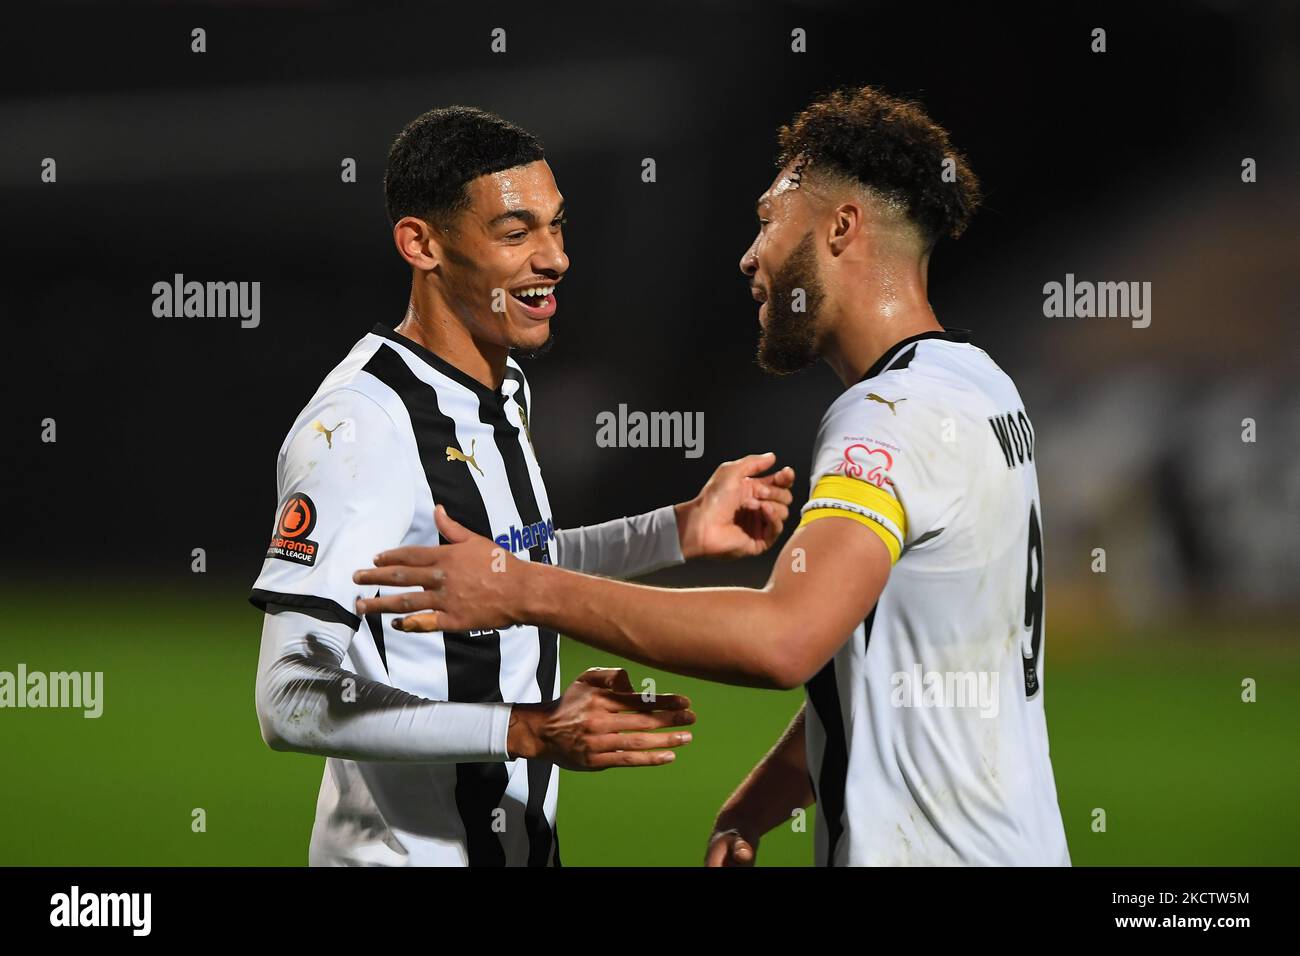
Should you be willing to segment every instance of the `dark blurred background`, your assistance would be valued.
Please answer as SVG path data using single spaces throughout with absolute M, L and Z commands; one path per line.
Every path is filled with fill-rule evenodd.
M 558 525 L 572 527 L 691 495 L 718 460 L 769 447 L 804 473 L 817 421 L 840 386 L 825 367 L 783 382 L 765 379 L 752 362 L 757 324 L 736 264 L 755 230 L 752 202 L 771 180 L 775 130 L 820 90 L 863 81 L 920 98 L 966 152 L 987 187 L 988 205 L 962 240 L 940 246 L 931 267 L 932 300 L 941 322 L 966 329 L 1016 378 L 1040 429 L 1050 556 L 1060 565 L 1065 539 L 1122 515 L 1123 534 L 1148 520 L 1164 528 L 1150 560 L 1212 589 L 1238 573 L 1259 597 L 1282 598 L 1298 575 L 1295 523 L 1276 520 L 1300 501 L 1296 359 L 1298 23 L 1294 5 L 1177 2 L 1002 17 L 974 4 L 941 11 L 904 5 L 751 4 L 378 7 L 314 3 L 49 8 L 4 38 L 3 199 L 9 279 L 0 293 L 10 346 L 7 564 L 49 572 L 64 567 L 69 544 L 87 565 L 187 575 L 191 547 L 206 547 L 210 573 L 255 576 L 275 504 L 274 458 L 286 429 L 326 372 L 372 324 L 400 320 L 410 285 L 383 214 L 382 177 L 387 147 L 404 122 L 433 106 L 464 102 L 495 111 L 542 136 L 570 212 L 570 260 L 552 354 L 527 366 L 536 396 L 535 429 Z M 1042 285 L 1075 276 L 1153 282 L 1153 325 L 1137 330 L 1122 320 L 1043 318 Z M 597 448 L 594 416 L 621 403 L 632 409 L 704 411 L 705 457 L 688 461 L 679 450 Z M 151 285 L 179 272 L 192 279 L 261 281 L 262 325 L 244 330 L 236 319 L 153 318 Z M 1140 509 L 1135 498 L 1177 484 L 1186 503 Z M 1240 418 L 1256 417 L 1260 440 L 1241 457 Z M 208 53 L 190 53 L 191 27 L 207 29 Z M 808 30 L 809 53 L 789 52 L 792 28 Z M 1107 28 L 1107 53 L 1090 53 L 1092 27 Z M 1241 183 L 1242 157 L 1258 161 L 1259 183 Z M 507 29 L 507 54 L 489 52 L 493 27 Z M 58 183 L 40 182 L 42 158 L 57 159 Z M 38 441 L 43 418 L 57 420 L 57 444 Z M 339 181 L 343 157 L 357 160 L 358 183 Z M 642 158 L 656 159 L 658 182 L 641 182 Z
M 1299 18 L 1295 4 L 1201 1 L 1001 9 L 980 4 L 748 3 L 381 5 L 326 3 L 48 5 L 10 15 L 0 43 L 0 191 L 6 247 L 0 305 L 5 334 L 4 569 L 11 593 L 3 666 L 36 653 L 52 615 L 120 594 L 204 593 L 230 615 L 258 572 L 275 506 L 275 456 L 286 431 L 323 376 L 374 323 L 400 321 L 410 288 L 383 210 L 382 175 L 388 145 L 407 120 L 432 107 L 462 102 L 495 111 L 541 136 L 569 210 L 567 276 L 550 355 L 526 364 L 535 400 L 533 427 L 557 526 L 576 526 L 690 497 L 720 460 L 770 448 L 800 472 L 800 504 L 816 425 L 841 386 L 824 366 L 779 382 L 763 376 L 752 362 L 758 324 L 737 265 L 754 232 L 753 201 L 771 180 L 776 129 L 821 90 L 865 82 L 920 99 L 981 175 L 988 202 L 962 240 L 941 244 L 930 267 L 931 299 L 941 323 L 969 330 L 1018 383 L 1036 426 L 1047 546 L 1050 616 L 1065 633 L 1099 617 L 1122 630 L 1226 620 L 1292 637 L 1300 572 L 1300 392 L 1297 388 Z M 597 448 L 595 415 L 623 404 L 632 409 L 705 412 L 704 457 L 687 460 L 681 450 Z M 177 274 L 201 281 L 261 281 L 261 326 L 244 330 L 238 319 L 154 318 L 152 284 Z M 1152 282 L 1153 323 L 1043 317 L 1044 283 L 1078 279 Z M 762 581 L 766 560 L 667 575 L 669 582 Z M 257 616 L 249 610 L 237 632 L 250 716 Z M 208 575 L 197 585 L 190 551 L 206 549 Z M 792 29 L 807 30 L 808 53 L 790 52 Z M 206 29 L 207 53 L 190 52 L 192 28 Z M 359 182 L 340 182 L 340 163 L 355 158 Z M 57 184 L 40 181 L 43 158 L 57 160 Z M 507 30 L 507 53 L 490 52 L 494 27 Z M 1107 574 L 1092 573 L 1093 548 L 1107 549 Z M 57 420 L 57 443 L 40 442 L 44 418 Z M 1106 29 L 1106 53 L 1090 52 L 1094 27 Z M 1257 161 L 1258 183 L 1242 183 L 1244 158 Z M 1257 442 L 1242 443 L 1242 419 L 1256 420 Z M 645 157 L 656 159 L 657 183 L 640 179 Z M 22 592 L 47 595 L 25 615 Z

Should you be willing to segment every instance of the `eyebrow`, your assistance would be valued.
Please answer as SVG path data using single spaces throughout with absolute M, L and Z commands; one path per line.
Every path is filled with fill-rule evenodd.
M 538 219 L 537 215 L 531 210 L 522 208 L 508 210 L 490 220 L 488 224 L 490 228 L 494 227 L 510 219 L 518 219 L 530 228 L 536 226 Z M 563 202 L 551 221 L 562 218 L 566 212 Z
M 755 210 L 756 214 L 762 212 L 764 206 L 770 206 L 770 199 L 765 195 L 758 199 L 755 204 Z

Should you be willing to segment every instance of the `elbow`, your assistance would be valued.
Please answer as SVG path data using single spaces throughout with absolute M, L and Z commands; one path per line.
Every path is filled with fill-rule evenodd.
M 264 719 L 259 714 L 259 721 L 261 729 L 261 735 L 264 742 L 270 750 L 278 752 L 289 752 L 295 749 L 290 743 L 275 722 Z
M 785 691 L 802 687 L 816 672 L 817 667 L 809 659 L 809 647 L 817 644 L 807 625 L 807 614 L 793 613 L 780 603 L 766 608 L 758 627 L 748 634 L 746 642 L 749 659 L 745 683 L 764 689 Z M 761 592 L 768 598 L 771 592 Z
M 816 671 L 810 671 L 808 665 L 798 647 L 789 647 L 790 641 L 788 635 L 784 641 L 771 645 L 772 649 L 761 663 L 757 676 L 763 688 L 783 691 L 800 688 Z
M 297 753 L 322 756 L 336 755 L 334 751 L 324 746 L 327 738 L 315 724 L 303 725 L 281 714 L 267 719 L 260 720 L 262 738 L 271 751 Z
M 792 690 L 803 686 L 808 678 L 796 663 L 784 660 L 774 660 L 765 667 L 763 675 L 764 686 L 768 689 L 781 690 Z
M 309 728 L 295 725 L 281 714 L 264 714 L 259 711 L 259 723 L 263 741 L 272 751 L 314 754 L 322 753 L 314 743 L 318 738 Z
M 281 723 L 277 718 L 275 713 L 265 708 L 259 695 L 257 710 L 257 716 L 262 739 L 266 746 L 273 751 L 284 752 L 293 750 L 288 738 Z
M 806 630 L 789 629 L 767 644 L 770 649 L 762 663 L 761 676 L 764 688 L 780 690 L 790 690 L 802 687 L 817 674 L 827 661 L 816 656 L 816 648 L 830 645 L 819 636 Z M 799 634 L 796 639 L 791 634 Z
M 300 749 L 282 711 L 273 704 L 275 696 L 272 687 L 259 680 L 255 698 L 256 713 L 262 739 L 270 750 L 280 752 L 292 752 Z

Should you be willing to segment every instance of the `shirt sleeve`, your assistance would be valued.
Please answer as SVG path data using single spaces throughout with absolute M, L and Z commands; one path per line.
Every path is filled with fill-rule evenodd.
M 916 397 L 890 390 L 888 402 L 874 392 L 854 388 L 834 404 L 824 419 L 819 431 L 810 478 L 810 497 L 801 512 L 800 526 L 828 517 L 839 517 L 857 521 L 879 536 L 889 550 L 892 564 L 900 559 L 905 548 L 916 542 L 930 525 L 940 489 L 934 479 L 935 464 L 942 456 L 932 445 L 939 429 L 933 416 Z
M 256 688 L 256 707 L 263 738 L 274 749 L 369 761 L 462 762 L 508 761 L 507 743 L 512 704 L 433 701 L 347 671 L 341 666 L 355 631 L 345 624 L 322 620 L 272 605 L 264 620 Z
M 557 531 L 558 565 L 581 573 L 618 578 L 633 578 L 666 567 L 683 563 L 675 511 L 671 505 L 648 513 L 616 519 L 596 525 Z
M 263 566 L 249 600 L 263 610 L 269 605 L 299 610 L 323 620 L 343 623 L 355 631 L 361 623 L 353 609 L 362 589 L 351 580 L 354 571 L 371 565 L 374 554 L 402 543 L 411 526 L 416 492 L 408 444 L 400 441 L 396 426 L 379 403 L 355 390 L 340 389 L 314 400 L 299 419 L 282 450 L 278 471 L 278 502 Z

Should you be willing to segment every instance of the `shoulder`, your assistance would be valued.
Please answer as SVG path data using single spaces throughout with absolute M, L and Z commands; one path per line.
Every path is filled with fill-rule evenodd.
M 339 445 L 348 445 L 353 453 L 388 453 L 410 429 L 409 415 L 399 396 L 386 384 L 365 369 L 379 349 L 387 347 L 378 336 L 371 334 L 364 337 L 324 379 L 311 398 L 299 413 L 284 440 L 281 452 L 284 457 L 305 452 L 314 455 L 317 443 L 328 451 Z
M 819 442 L 869 437 L 888 438 L 896 442 L 907 436 L 914 438 L 926 434 L 944 406 L 937 389 L 924 376 L 910 370 L 884 373 L 864 380 L 848 388 L 830 405 L 822 419 Z
M 895 434 L 912 433 L 919 438 L 934 437 L 945 421 L 978 416 L 998 404 L 996 393 L 1011 385 L 1008 377 L 981 348 L 964 342 L 935 339 L 916 342 L 901 352 L 897 363 L 847 389 L 827 411 L 822 424 L 870 426 Z
M 885 482 L 885 476 L 912 475 L 935 479 L 961 471 L 951 467 L 974 446 L 961 439 L 971 433 L 972 424 L 995 408 L 997 383 L 1010 381 L 982 350 L 966 343 L 935 338 L 918 341 L 895 353 L 898 360 L 847 389 L 826 411 L 818 433 L 813 478 L 819 473 L 874 475 L 877 485 Z

